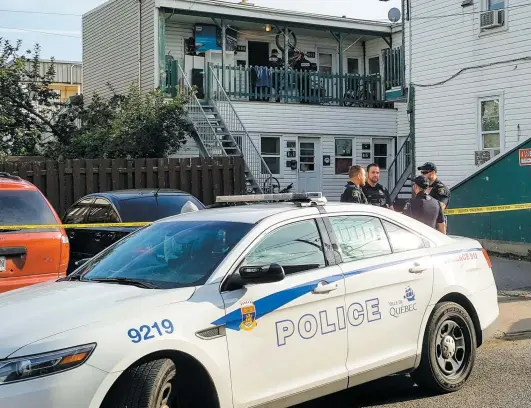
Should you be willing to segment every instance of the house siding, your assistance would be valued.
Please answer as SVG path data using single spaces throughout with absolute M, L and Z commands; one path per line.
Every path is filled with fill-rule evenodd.
M 481 2 L 474 2 L 473 6 L 462 8 L 460 4 L 449 0 L 434 2 L 412 0 L 412 45 L 407 50 L 412 52 L 412 81 L 415 86 L 416 162 L 434 161 L 437 165 L 441 179 L 451 187 L 476 170 L 474 151 L 479 150 L 478 119 L 478 97 L 501 96 L 503 118 L 500 124 L 505 140 L 501 148 L 506 151 L 531 135 L 531 118 L 528 107 L 531 102 L 531 61 L 518 61 L 479 68 L 478 66 L 525 57 L 531 47 L 531 7 L 525 7 L 526 0 L 508 0 L 507 29 L 495 30 L 479 35 L 479 13 L 482 9 Z M 474 67 L 452 78 L 460 69 Z M 443 16 L 448 16 L 432 20 L 426 16 Z M 433 86 L 428 86 L 442 81 L 446 82 Z M 436 20 L 445 24 L 434 24 Z M 425 16 L 421 19 L 414 16 Z
M 131 83 L 136 83 L 138 79 L 138 54 L 137 50 L 138 36 L 138 13 L 137 0 L 114 0 L 86 15 L 82 18 L 83 58 L 83 83 L 85 96 L 91 98 L 94 92 L 102 96 L 110 96 L 111 92 L 106 83 L 110 83 L 116 92 L 125 92 Z
M 156 29 L 159 27 L 155 25 L 155 18 L 158 14 L 155 5 L 155 0 L 142 0 L 141 5 L 141 90 L 144 92 L 149 92 L 155 88 L 155 59 L 156 51 L 158 48 L 158 35 L 156 35 Z
M 138 73 L 139 65 L 138 44 L 139 38 L 138 27 L 139 17 L 137 0 L 112 0 L 100 7 L 84 15 L 82 19 L 83 57 L 83 82 L 84 94 L 91 99 L 93 92 L 105 97 L 111 96 L 112 92 L 107 85 L 108 82 L 116 92 L 121 93 L 126 92 L 131 84 L 138 84 Z M 141 77 L 142 91 L 150 90 L 154 88 L 155 29 L 154 22 L 155 0 L 144 0 L 141 6 L 142 66 Z

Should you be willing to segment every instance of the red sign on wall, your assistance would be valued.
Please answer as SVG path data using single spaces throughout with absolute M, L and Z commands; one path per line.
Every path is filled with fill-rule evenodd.
M 519 160 L 520 166 L 531 166 L 531 148 L 526 148 L 528 149 L 520 149 L 519 152 Z

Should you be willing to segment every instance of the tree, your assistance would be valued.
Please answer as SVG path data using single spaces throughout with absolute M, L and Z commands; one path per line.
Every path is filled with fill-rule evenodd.
M 174 153 L 184 145 L 187 135 L 193 130 L 185 109 L 191 94 L 181 90 L 174 98 L 169 98 L 158 89 L 143 95 L 136 86 L 131 85 L 128 94 L 114 94 L 106 100 L 95 93 L 87 104 L 83 95 L 72 98 L 66 104 L 58 103 L 55 91 L 49 87 L 54 82 L 55 72 L 54 62 L 45 74 L 41 74 L 39 61 L 40 49 L 38 45 L 20 55 L 21 41 L 14 45 L 0 37 L 0 155 L 33 155 L 41 153 L 50 158 L 127 158 L 148 157 L 155 158 Z
M 57 95 L 49 86 L 53 81 L 55 76 L 55 70 L 53 62 L 46 73 L 41 74 L 39 64 L 40 48 L 37 43 L 32 51 L 27 49 L 21 56 L 21 40 L 14 45 L 0 37 L 0 152 L 6 155 L 32 155 L 37 154 L 37 147 L 43 133 L 48 132 L 58 136 L 63 132 L 71 131 L 74 127 L 73 122 L 52 122 L 53 114 L 58 110 Z
M 58 115 L 58 123 L 66 123 L 77 116 L 81 122 L 80 128 L 65 134 L 46 144 L 46 155 L 51 157 L 78 158 L 141 158 L 146 157 L 157 158 L 177 152 L 186 142 L 186 137 L 193 129 L 187 117 L 185 107 L 190 96 L 182 93 L 170 99 L 157 89 L 143 95 L 135 85 L 131 85 L 127 94 L 114 94 L 107 100 L 95 94 L 88 105 L 74 104 Z

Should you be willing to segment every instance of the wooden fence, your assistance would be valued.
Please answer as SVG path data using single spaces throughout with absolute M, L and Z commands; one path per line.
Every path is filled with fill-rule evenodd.
M 206 205 L 213 203 L 217 195 L 245 194 L 245 167 L 243 159 L 238 157 L 198 158 L 181 159 L 101 159 L 89 160 L 79 159 L 60 161 L 23 161 L 0 163 L 0 172 L 7 172 L 13 175 L 17 175 L 35 184 L 45 195 L 61 217 L 72 203 L 87 194 L 92 193 L 125 189 L 154 188 L 168 188 L 177 189 L 191 193 Z

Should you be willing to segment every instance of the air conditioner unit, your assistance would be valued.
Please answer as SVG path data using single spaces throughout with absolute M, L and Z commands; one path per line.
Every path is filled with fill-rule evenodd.
M 476 166 L 480 166 L 485 163 L 492 159 L 496 155 L 495 151 L 491 150 L 479 150 L 481 151 L 476 151 L 474 152 L 475 160 L 475 164 Z
M 490 10 L 480 14 L 480 29 L 489 29 L 497 27 L 503 26 L 505 22 L 505 10 Z

